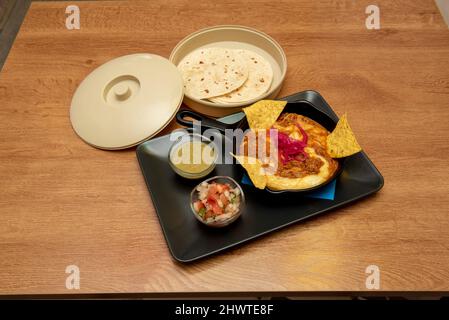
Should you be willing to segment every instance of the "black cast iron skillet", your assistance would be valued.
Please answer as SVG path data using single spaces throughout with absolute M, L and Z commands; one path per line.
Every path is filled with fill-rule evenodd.
M 189 128 L 193 128 L 193 121 L 188 119 L 194 119 L 201 122 L 201 129 L 202 133 L 206 129 L 215 129 L 224 133 L 226 129 L 241 129 L 244 131 L 250 128 L 245 115 L 241 120 L 231 124 L 227 124 L 216 120 L 212 118 L 190 110 L 180 110 L 176 115 L 176 121 L 180 124 Z M 334 130 L 337 122 L 328 115 L 317 109 L 313 105 L 306 101 L 288 103 L 287 104 L 282 113 L 296 113 L 310 118 L 320 124 L 330 132 Z M 328 180 L 321 184 L 308 189 L 298 189 L 274 190 L 267 188 L 264 189 L 271 193 L 277 194 L 287 192 L 308 192 L 323 187 L 335 179 L 342 172 L 344 164 L 344 158 L 340 159 L 336 159 L 339 163 L 339 167 L 334 174 Z M 237 148 L 237 144 L 234 144 L 234 148 Z M 237 151 L 234 149 L 234 153 Z

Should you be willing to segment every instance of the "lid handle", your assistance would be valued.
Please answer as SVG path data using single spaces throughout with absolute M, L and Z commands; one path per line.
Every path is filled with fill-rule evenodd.
M 113 89 L 114 93 L 118 100 L 126 100 L 131 94 L 130 86 L 125 83 L 121 82 L 121 83 L 116 84 Z

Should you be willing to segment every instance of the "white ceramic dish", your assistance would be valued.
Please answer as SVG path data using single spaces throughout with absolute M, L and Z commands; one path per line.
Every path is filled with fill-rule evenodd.
M 186 94 L 184 96 L 184 103 L 188 106 L 197 111 L 212 116 L 222 116 L 237 112 L 242 108 L 263 99 L 274 99 L 280 91 L 283 82 L 285 78 L 287 67 L 287 60 L 284 52 L 280 45 L 272 38 L 266 34 L 252 28 L 235 25 L 221 25 L 200 30 L 186 37 L 177 44 L 171 53 L 169 60 L 176 65 L 187 55 L 196 49 L 210 47 L 224 47 L 234 49 L 245 49 L 253 51 L 265 58 L 271 65 L 273 72 L 273 81 L 268 91 L 260 97 L 241 103 L 234 103 L 230 104 L 216 103 L 191 97 Z

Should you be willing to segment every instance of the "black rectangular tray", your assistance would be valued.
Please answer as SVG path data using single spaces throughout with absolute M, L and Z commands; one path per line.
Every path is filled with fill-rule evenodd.
M 334 200 L 314 199 L 303 193 L 290 193 L 278 195 L 270 194 L 262 190 L 257 190 L 251 185 L 241 184 L 246 198 L 246 208 L 239 219 L 227 227 L 219 229 L 206 227 L 194 217 L 189 204 L 191 190 L 200 182 L 183 179 L 175 174 L 168 163 L 168 151 L 172 143 L 168 134 L 145 142 L 137 147 L 137 157 L 149 191 L 171 254 L 178 262 L 190 262 L 210 255 L 232 247 L 305 219 L 342 206 L 374 193 L 381 189 L 383 185 L 383 177 L 363 151 L 346 159 L 343 171 L 337 178 Z M 281 99 L 292 102 L 307 101 L 333 118 L 337 117 L 330 107 L 320 94 L 314 91 L 305 91 Z M 216 168 L 208 177 L 219 175 L 227 175 L 240 182 L 242 176 L 233 167 L 237 165 L 223 164 L 217 164 Z M 221 119 L 223 122 L 233 123 L 243 118 L 243 111 Z

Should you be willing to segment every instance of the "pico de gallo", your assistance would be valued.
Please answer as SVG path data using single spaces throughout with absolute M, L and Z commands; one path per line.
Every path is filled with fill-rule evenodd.
M 229 219 L 239 212 L 241 203 L 241 195 L 239 187 L 232 188 L 230 184 L 213 182 L 209 183 L 205 181 L 199 185 L 196 189 L 198 193 L 198 200 L 193 202 L 193 208 L 196 214 L 206 223 L 217 221 L 221 221 Z

